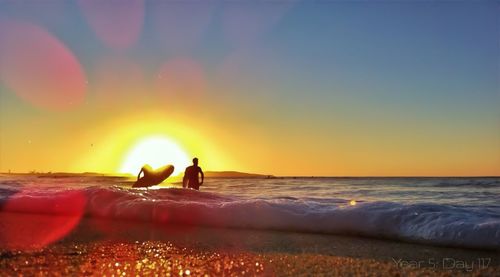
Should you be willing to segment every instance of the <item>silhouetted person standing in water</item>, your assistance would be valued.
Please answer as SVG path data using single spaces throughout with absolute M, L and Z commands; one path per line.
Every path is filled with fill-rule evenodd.
M 199 188 L 203 183 L 204 179 L 204 175 L 202 170 L 198 165 L 198 160 L 199 159 L 195 158 L 191 161 L 193 161 L 193 165 L 186 168 L 183 180 L 183 188 L 190 188 L 194 189 L 199 190 Z M 200 173 L 201 175 L 201 182 L 200 182 L 198 177 Z

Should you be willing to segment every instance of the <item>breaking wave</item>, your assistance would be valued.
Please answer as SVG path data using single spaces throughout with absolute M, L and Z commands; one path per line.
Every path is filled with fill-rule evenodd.
M 438 204 L 406 204 L 380 201 L 351 203 L 346 199 L 334 199 L 318 201 L 291 197 L 257 198 L 229 197 L 217 193 L 203 192 L 173 188 L 148 190 L 140 189 L 128 189 L 114 186 L 112 187 L 91 187 L 80 189 L 33 189 L 16 191 L 7 189 L 0 190 L 0 209 L 5 212 L 34 213 L 57 215 L 71 215 L 76 214 L 82 216 L 155 222 L 162 224 L 182 224 L 213 227 L 271 230 L 347 235 L 355 235 L 438 245 L 487 249 L 500 249 L 500 213 L 498 207 L 469 207 Z

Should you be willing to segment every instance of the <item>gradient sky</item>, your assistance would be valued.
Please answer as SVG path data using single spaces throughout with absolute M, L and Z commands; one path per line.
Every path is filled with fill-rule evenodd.
M 29 171 L 116 172 L 130 150 L 142 139 L 158 135 L 172 139 L 189 157 L 198 156 L 205 170 L 235 170 L 280 175 L 375 176 L 500 175 L 500 5 L 498 1 L 141 1 L 0 1 L 0 171 Z

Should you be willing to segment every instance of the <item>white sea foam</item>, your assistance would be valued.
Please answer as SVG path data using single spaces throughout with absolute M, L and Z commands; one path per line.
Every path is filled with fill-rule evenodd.
M 272 197 L 264 198 L 230 197 L 215 193 L 178 189 L 139 190 L 116 187 L 90 187 L 81 189 L 32 189 L 16 191 L 4 190 L 0 193 L 3 197 L 1 210 L 12 212 L 59 214 L 71 214 L 80 213 L 85 216 L 156 222 L 162 224 L 184 224 L 228 228 L 236 228 L 298 232 L 357 235 L 440 245 L 500 250 L 500 214 L 497 207 L 463 207 L 444 204 L 424 203 L 400 203 L 384 201 L 369 201 L 349 204 L 349 199 L 314 200 L 290 197 Z

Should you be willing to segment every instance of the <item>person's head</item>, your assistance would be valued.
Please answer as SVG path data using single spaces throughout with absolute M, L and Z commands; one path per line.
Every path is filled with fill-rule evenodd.
M 198 164 L 198 158 L 193 158 L 192 163 L 193 161 L 193 165 L 197 166 Z

